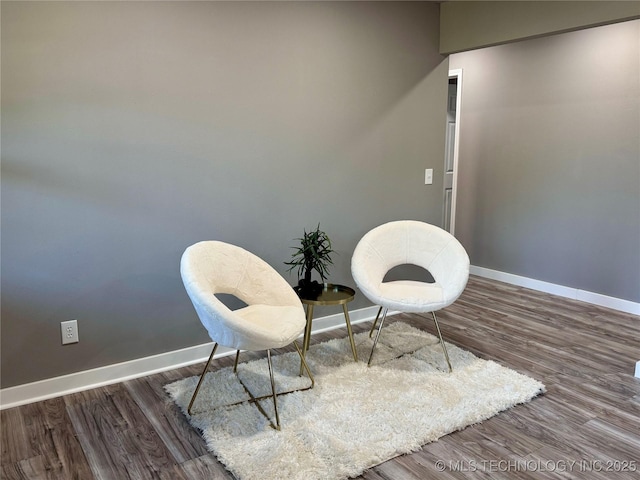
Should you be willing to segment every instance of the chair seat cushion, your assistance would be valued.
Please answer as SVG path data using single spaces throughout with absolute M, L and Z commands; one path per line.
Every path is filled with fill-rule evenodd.
M 428 312 L 437 310 L 441 308 L 446 304 L 443 289 L 438 283 L 430 283 L 408 280 L 393 281 L 384 282 L 380 284 L 377 297 L 373 302 L 393 310 L 399 310 L 405 312 Z
M 278 306 L 259 304 L 255 304 L 233 311 L 233 317 L 239 317 L 238 321 L 226 326 L 236 333 L 234 340 L 221 339 L 219 343 L 241 350 L 260 350 L 284 347 L 289 344 L 303 333 L 306 323 L 303 309 L 298 306 Z M 220 338 L 219 334 L 214 336 L 209 332 L 212 338 Z

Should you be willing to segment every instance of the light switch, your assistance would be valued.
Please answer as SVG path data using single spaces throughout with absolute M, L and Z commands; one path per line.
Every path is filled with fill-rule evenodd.
M 425 169 L 425 183 L 426 185 L 430 185 L 433 184 L 433 169 L 429 168 L 430 169 Z

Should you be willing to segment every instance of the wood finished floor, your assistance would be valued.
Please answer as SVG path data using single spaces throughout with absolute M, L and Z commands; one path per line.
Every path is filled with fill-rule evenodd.
M 640 380 L 633 377 L 634 363 L 640 359 L 640 321 L 638 317 L 472 276 L 463 297 L 438 315 L 445 339 L 487 359 L 491 359 L 544 382 L 548 392 L 529 403 L 515 407 L 479 424 L 449 435 L 415 453 L 390 460 L 362 474 L 361 480 L 402 480 L 438 478 L 545 479 L 561 478 L 614 479 L 640 478 Z M 2 479 L 229 479 L 233 478 L 206 448 L 205 443 L 163 391 L 163 384 L 201 372 L 202 364 L 1 411 Z M 400 315 L 392 317 L 388 321 L 404 321 L 435 334 L 433 323 L 428 315 Z M 346 328 L 312 336 L 313 343 L 347 335 Z M 231 356 L 214 362 L 213 368 L 232 364 Z M 355 333 L 369 329 L 370 323 L 354 326 Z

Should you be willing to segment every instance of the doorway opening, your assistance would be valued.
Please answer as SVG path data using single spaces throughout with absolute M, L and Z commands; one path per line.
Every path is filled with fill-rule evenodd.
M 447 116 L 445 153 L 444 166 L 444 202 L 443 221 L 444 229 L 455 235 L 455 216 L 457 185 L 458 155 L 459 136 L 462 84 L 462 69 L 449 70 L 447 106 Z

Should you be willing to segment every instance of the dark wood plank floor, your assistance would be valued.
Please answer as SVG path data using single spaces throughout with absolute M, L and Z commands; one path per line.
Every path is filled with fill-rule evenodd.
M 394 459 L 369 470 L 361 478 L 367 480 L 449 478 L 537 478 L 640 479 L 640 380 L 633 377 L 634 363 L 640 359 L 640 318 L 634 316 L 472 276 L 463 297 L 438 315 L 445 338 L 485 359 L 494 360 L 544 382 L 548 390 L 543 396 L 424 447 L 421 451 Z M 199 374 L 203 365 L 197 365 L 2 411 L 1 415 L 2 479 L 229 479 L 233 478 L 207 450 L 203 440 L 164 393 L 162 385 L 184 377 Z M 403 314 L 388 319 L 392 321 L 402 320 L 435 334 L 429 315 Z M 347 335 L 345 328 L 312 336 L 313 343 Z M 213 368 L 232 364 L 231 356 L 216 361 Z M 355 333 L 369 329 L 370 323 L 354 326 Z

